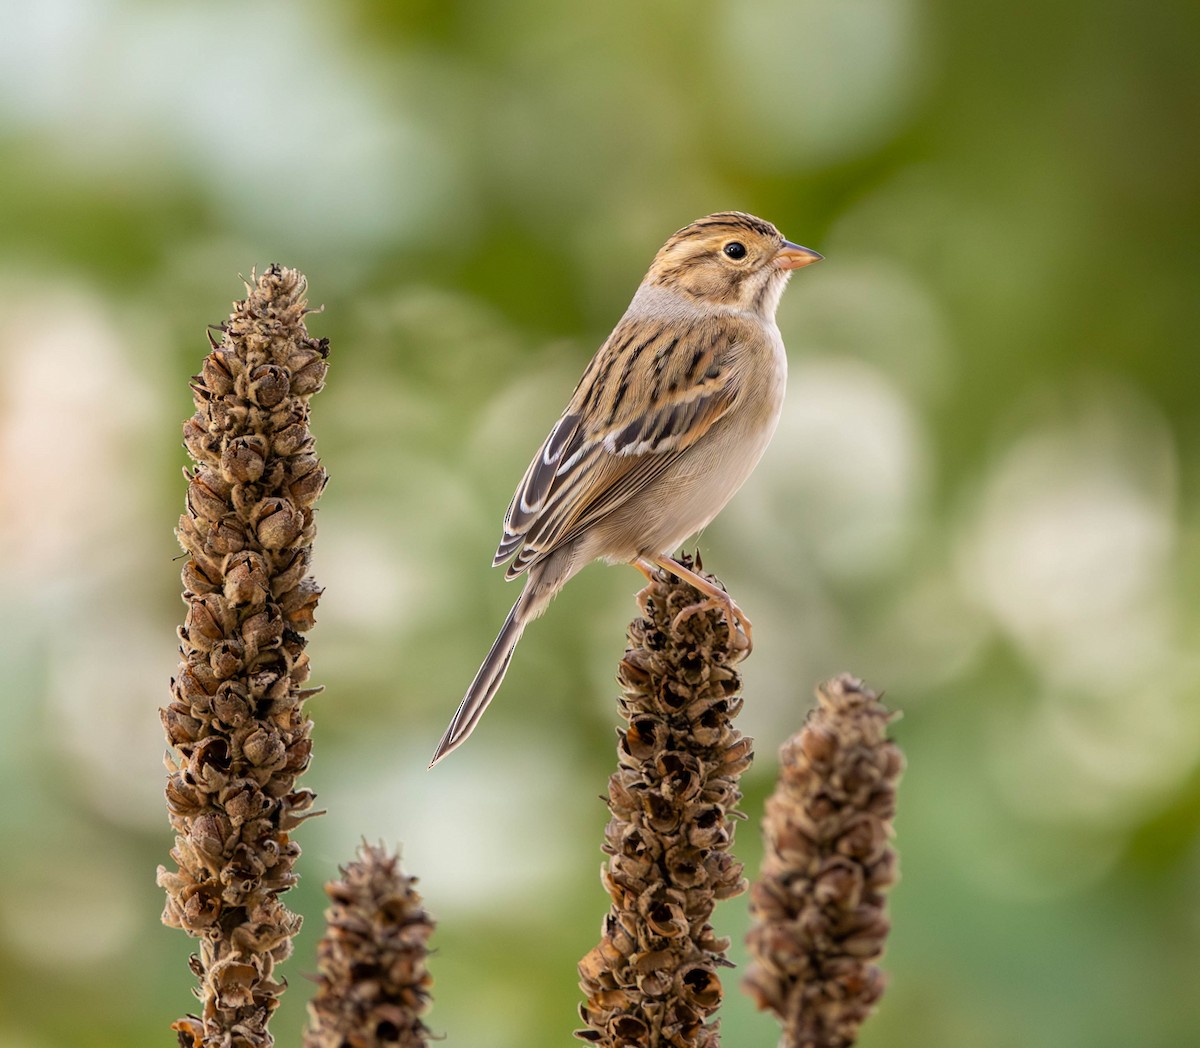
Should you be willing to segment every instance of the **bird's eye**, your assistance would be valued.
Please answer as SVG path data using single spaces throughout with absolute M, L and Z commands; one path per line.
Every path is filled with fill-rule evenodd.
M 747 253 L 747 249 L 741 242 L 733 241 L 726 244 L 723 249 L 725 255 L 730 258 L 735 260 L 743 258 Z

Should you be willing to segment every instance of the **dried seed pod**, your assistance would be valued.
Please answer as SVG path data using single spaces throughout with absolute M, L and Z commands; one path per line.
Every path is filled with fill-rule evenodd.
M 184 929 L 201 943 L 190 966 L 200 980 L 201 1016 L 188 1016 L 173 1025 L 182 1043 L 204 1048 L 264 1048 L 273 1042 L 266 1025 L 284 986 L 273 977 L 274 965 L 286 957 L 301 920 L 283 906 L 278 896 L 295 882 L 293 864 L 300 851 L 289 835 L 312 810 L 313 795 L 295 786 L 311 755 L 310 723 L 303 709 L 307 663 L 301 631 L 308 628 L 320 589 L 306 575 L 313 532 L 311 507 L 325 480 L 308 432 L 308 397 L 322 386 L 327 345 L 309 337 L 303 324 L 305 280 L 298 272 L 273 266 L 248 287 L 192 384 L 196 413 L 184 423 L 184 442 L 197 465 L 188 478 L 187 509 L 176 534 L 189 558 L 182 571 L 188 613 L 180 633 L 182 661 L 162 720 L 169 745 L 167 810 L 177 837 L 171 855 L 179 872 L 159 868 L 159 882 L 168 895 L 163 922 Z M 305 370 L 298 390 L 291 377 L 293 359 Z
M 895 854 L 890 845 L 896 784 L 904 763 L 899 750 L 885 735 L 892 715 L 874 694 L 850 676 L 841 676 L 817 688 L 818 705 L 802 730 L 782 747 L 779 785 L 767 804 L 764 828 L 766 851 L 761 874 L 750 890 L 753 925 L 747 940 L 754 961 L 743 984 L 760 1008 L 772 1010 L 782 1022 L 784 1048 L 848 1048 L 855 1043 L 860 1026 L 884 991 L 884 976 L 873 962 L 881 956 L 889 926 L 885 910 L 885 893 L 896 878 Z
M 265 604 L 269 593 L 271 579 L 266 560 L 262 554 L 252 550 L 246 550 L 233 555 L 227 563 L 224 573 L 224 596 L 229 605 L 259 608 Z
M 266 467 L 267 449 L 267 441 L 263 436 L 256 434 L 247 434 L 228 441 L 221 453 L 221 470 L 223 475 L 231 484 L 255 482 L 261 478 Z
M 302 506 L 311 506 L 320 495 L 327 481 L 327 477 L 316 456 L 311 454 L 296 455 L 289 461 L 286 483 L 288 493 L 292 500 Z
M 303 510 L 287 497 L 266 497 L 257 502 L 250 511 L 249 521 L 254 527 L 256 536 L 262 548 L 268 550 L 277 550 L 293 545 L 299 537 L 305 522 Z
M 662 573 L 638 595 L 645 617 L 631 624 L 628 647 L 618 673 L 623 693 L 618 706 L 626 723 L 617 745 L 618 769 L 610 778 L 607 800 L 612 816 L 605 832 L 603 881 L 612 901 L 599 944 L 579 965 L 580 983 L 586 999 L 579 1010 L 587 1028 L 576 1032 L 579 1039 L 605 1046 L 672 1046 L 676 1048 L 716 1048 L 716 1011 L 723 993 L 715 970 L 724 963 L 728 941 L 717 937 L 708 921 L 716 901 L 745 891 L 741 865 L 730 855 L 740 773 L 750 764 L 751 744 L 731 724 L 741 702 L 733 698 L 741 683 L 732 666 L 744 656 L 744 647 L 732 642 L 722 611 L 710 610 L 679 619 L 679 613 L 702 599 L 693 588 Z

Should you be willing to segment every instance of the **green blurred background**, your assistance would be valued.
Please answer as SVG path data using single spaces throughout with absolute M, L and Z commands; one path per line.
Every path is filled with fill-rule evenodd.
M 452 1044 L 532 1047 L 568 1043 L 578 997 L 574 964 L 595 942 L 607 901 L 598 879 L 605 779 L 613 763 L 614 671 L 640 578 L 627 568 L 589 568 L 527 634 L 500 698 L 468 746 L 430 774 L 425 762 L 516 592 L 488 567 L 511 489 L 666 235 L 704 213 L 732 207 L 758 213 L 828 258 L 792 282 L 779 313 L 793 368 L 784 420 L 764 464 L 699 545 L 757 625 L 741 727 L 758 741 L 737 848 L 752 874 L 776 747 L 801 723 L 815 680 L 847 668 L 887 691 L 910 767 L 902 784 L 888 992 L 860 1042 L 868 1048 L 1162 1048 L 1200 1044 L 1200 605 L 1200 465 L 1197 396 L 1200 7 L 1192 1 L 796 0 L 577 4 L 514 2 L 184 3 L 48 0 L 0 9 L 0 932 L 0 1042 L 8 1048 L 173 1044 L 167 1024 L 192 1007 L 185 937 L 160 925 L 154 869 L 168 851 L 159 724 L 182 614 L 173 526 L 183 502 L 179 424 L 191 411 L 188 383 L 246 273 L 276 260 L 306 272 L 333 364 L 313 419 L 331 481 L 321 504 L 315 573 L 326 589 L 312 641 L 316 757 L 306 780 L 329 813 L 301 830 L 303 884 L 289 900 L 307 916 L 275 1029 L 281 1044 L 298 1044 L 327 881 L 361 836 L 400 843 L 437 919 L 433 1025 Z M 730 972 L 723 1018 L 727 1044 L 772 1044 L 776 1028 L 743 999 Z M 716 919 L 741 944 L 746 902 L 733 900 Z

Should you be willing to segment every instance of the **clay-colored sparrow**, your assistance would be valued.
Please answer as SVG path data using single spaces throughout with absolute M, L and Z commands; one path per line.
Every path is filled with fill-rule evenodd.
M 792 270 L 820 260 L 821 254 L 788 242 L 771 223 L 741 212 L 720 212 L 701 219 L 673 234 L 659 251 L 624 316 L 588 366 L 567 407 L 530 464 L 509 506 L 494 566 L 512 558 L 505 579 L 527 574 L 525 585 L 438 746 L 430 767 L 467 739 L 497 691 L 525 625 L 541 614 L 566 581 L 594 559 L 631 563 L 647 574 L 660 567 L 692 584 L 709 598 L 704 606 L 721 605 L 750 641 L 750 624 L 726 593 L 672 560 L 670 554 L 717 515 L 754 469 L 776 427 L 785 393 L 786 355 L 774 313 Z

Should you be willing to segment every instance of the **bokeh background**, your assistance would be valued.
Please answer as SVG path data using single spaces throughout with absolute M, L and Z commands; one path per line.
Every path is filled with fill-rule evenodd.
M 847 668 L 888 693 L 910 766 L 902 785 L 889 992 L 860 1040 L 868 1048 L 1166 1048 L 1200 1041 L 1200 468 L 1196 354 L 1200 315 L 1199 7 L 1190 1 L 717 0 L 579 5 L 530 0 L 343 4 L 46 0 L 0 7 L 0 853 L 0 1042 L 11 1048 L 165 1045 L 171 1020 L 191 1008 L 187 939 L 161 926 L 154 870 L 168 852 L 159 721 L 182 615 L 173 528 L 184 499 L 179 424 L 192 411 L 187 382 L 250 270 L 276 260 L 306 272 L 333 364 L 313 417 L 330 482 L 321 504 L 315 573 L 326 589 L 312 641 L 316 754 L 306 780 L 329 813 L 301 830 L 303 882 L 290 901 L 307 916 L 275 1029 L 281 1044 L 298 1044 L 327 880 L 363 836 L 400 844 L 438 920 L 434 1026 L 452 1044 L 531 1047 L 568 1043 L 578 997 L 574 965 L 599 934 L 602 789 L 613 761 L 614 673 L 640 577 L 625 568 L 589 568 L 527 634 L 501 696 L 468 747 L 429 774 L 426 760 L 515 593 L 488 565 L 514 483 L 667 234 L 712 209 L 755 211 L 829 259 L 794 279 L 779 313 L 793 368 L 785 417 L 762 467 L 698 545 L 757 625 L 741 727 L 758 741 L 737 848 L 753 873 L 776 747 L 801 723 L 814 681 Z M 730 972 L 723 1020 L 728 1044 L 772 1044 L 776 1028 L 743 999 Z M 741 942 L 745 900 L 718 909 L 718 925 Z

